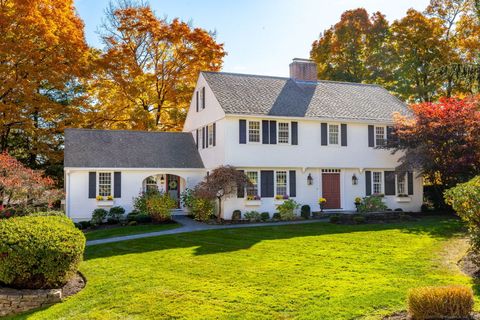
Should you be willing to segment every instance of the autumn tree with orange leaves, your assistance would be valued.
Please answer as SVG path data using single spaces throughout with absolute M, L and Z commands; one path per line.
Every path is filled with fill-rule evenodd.
M 118 5 L 111 5 L 107 12 L 107 19 L 102 29 L 102 38 L 107 50 L 98 59 L 99 71 L 90 87 L 93 101 L 97 110 L 92 121 L 92 125 L 99 124 L 106 128 L 177 131 L 182 129 L 199 72 L 203 70 L 208 71 L 219 71 L 222 65 L 222 60 L 225 55 L 222 44 L 215 43 L 214 35 L 202 29 L 190 27 L 187 23 L 174 19 L 170 22 L 157 17 L 148 5 L 129 1 L 120 1 Z
M 83 23 L 76 14 L 72 0 L 0 0 L 0 151 L 7 150 L 32 168 L 51 163 L 61 163 L 63 159 L 62 145 L 63 141 L 63 129 L 67 126 L 75 126 L 76 120 L 81 116 L 81 111 L 76 79 L 82 76 L 88 55 L 88 48 L 84 40 Z

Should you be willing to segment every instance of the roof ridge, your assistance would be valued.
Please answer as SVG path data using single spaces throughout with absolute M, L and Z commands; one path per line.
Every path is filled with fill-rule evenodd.
M 63 130 L 68 131 L 95 131 L 100 132 L 98 131 L 111 132 L 122 132 L 149 133 L 176 134 L 191 134 L 187 132 L 177 131 L 157 131 L 141 130 L 137 130 L 131 129 L 133 130 L 123 129 L 99 129 L 79 128 L 66 128 Z
M 239 73 L 219 71 L 201 71 L 201 73 L 216 74 L 220 74 L 236 76 L 244 76 L 249 77 L 266 78 L 286 80 L 291 80 L 298 84 L 310 84 L 329 83 L 333 83 L 350 85 L 369 86 L 384 88 L 381 85 L 377 84 L 364 83 L 354 82 L 343 81 L 329 80 L 324 79 L 315 81 L 308 81 L 296 80 L 292 78 L 288 77 L 273 76 L 267 75 L 250 74 L 244 73 Z

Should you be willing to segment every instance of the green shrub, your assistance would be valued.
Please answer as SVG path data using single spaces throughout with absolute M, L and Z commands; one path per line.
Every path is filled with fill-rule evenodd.
M 452 207 L 460 218 L 465 221 L 469 230 L 474 251 L 480 252 L 480 179 L 480 175 L 467 182 L 460 184 L 452 188 L 445 191 L 444 195 L 446 203 L 452 206 Z
M 281 216 L 279 212 L 276 212 L 272 215 L 272 219 L 275 220 L 280 220 L 281 218 Z
M 115 207 L 111 207 L 108 214 L 108 217 L 113 220 L 119 222 L 122 217 L 125 213 L 125 209 L 123 207 L 119 206 L 113 206 Z
M 92 216 L 91 223 L 94 225 L 99 225 L 103 223 L 108 213 L 105 209 L 99 208 L 98 208 L 93 211 Z
M 241 219 L 241 211 L 239 210 L 234 210 L 232 214 L 232 221 L 237 221 Z
M 139 211 L 135 210 L 134 210 L 129 213 L 128 213 L 126 217 L 127 221 L 135 221 L 135 217 L 139 215 L 140 213 Z
M 171 217 L 171 210 L 177 207 L 177 201 L 168 195 L 170 194 L 156 191 L 147 192 L 141 193 L 138 197 L 134 198 L 134 208 L 141 213 L 151 215 L 152 220 L 156 222 L 161 222 L 169 220 Z
M 150 215 L 142 213 L 141 213 L 139 214 L 134 216 L 134 220 L 132 221 L 136 221 L 138 223 L 148 223 L 152 222 L 152 218 Z
M 128 224 L 128 226 L 136 226 L 138 224 L 137 221 L 129 221 Z
M 79 226 L 80 224 L 81 226 L 82 231 L 83 229 L 87 229 L 87 228 L 91 227 L 91 222 L 89 221 L 82 221 L 78 222 Z
M 353 217 L 353 219 L 354 223 L 358 224 L 362 224 L 366 222 L 366 218 L 365 216 L 357 215 Z
M 256 211 L 249 211 L 245 213 L 244 216 L 245 219 L 250 221 L 252 222 L 256 221 L 260 221 L 261 217 L 260 213 Z
M 42 212 L 35 212 L 30 214 L 29 216 L 59 216 L 64 217 L 66 216 L 64 212 L 62 211 L 44 211 Z
M 281 220 L 293 220 L 295 217 L 295 211 L 299 206 L 299 204 L 292 199 L 291 199 L 284 201 L 282 204 L 277 207 L 278 211 L 279 211 Z
M 260 219 L 262 220 L 260 221 L 268 221 L 270 218 L 269 212 L 262 212 L 261 215 Z
M 378 196 L 372 195 L 373 196 L 368 196 L 364 198 L 362 202 L 358 207 L 358 211 L 363 213 L 368 212 L 378 212 L 385 211 L 387 208 L 383 201 L 383 197 L 382 196 Z
M 465 286 L 453 286 L 435 287 L 425 287 L 409 290 L 407 302 L 409 315 L 414 319 L 443 319 L 447 318 L 454 319 L 468 319 L 473 309 L 474 301 L 473 290 Z
M 209 199 L 204 199 L 195 197 L 193 190 L 188 189 L 182 193 L 181 197 L 181 201 L 183 205 L 189 209 L 191 213 L 195 220 L 202 221 L 207 221 L 213 217 L 215 209 L 215 202 Z M 235 220 L 233 216 L 232 214 L 232 220 Z
M 337 215 L 333 215 L 329 217 L 329 222 L 332 223 L 336 224 L 337 223 L 340 221 L 340 217 Z
M 0 282 L 12 287 L 33 289 L 40 288 L 53 288 L 62 286 L 75 274 L 82 259 L 85 245 L 85 238 L 82 232 L 76 228 L 71 220 L 65 217 L 57 216 L 26 216 L 0 220 L 0 268 Z
M 311 215 L 311 209 L 309 205 L 303 205 L 301 208 L 301 216 L 305 219 L 309 219 Z

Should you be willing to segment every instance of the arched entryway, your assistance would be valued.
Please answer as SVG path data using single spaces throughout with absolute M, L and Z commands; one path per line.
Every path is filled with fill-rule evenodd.
M 181 177 L 177 175 L 171 174 L 156 174 L 148 177 L 144 179 L 143 184 L 143 192 L 154 191 L 158 191 L 168 193 L 171 197 L 177 201 L 177 208 L 180 208 L 180 197 L 181 193 L 185 190 L 185 180 Z

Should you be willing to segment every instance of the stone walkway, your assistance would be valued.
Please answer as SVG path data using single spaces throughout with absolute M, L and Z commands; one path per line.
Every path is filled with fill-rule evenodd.
M 253 227 L 274 226 L 286 225 L 305 224 L 328 221 L 328 219 L 301 220 L 297 221 L 275 222 L 262 223 L 244 224 L 220 225 L 211 225 L 198 222 L 188 217 L 181 215 L 173 216 L 173 220 L 182 225 L 177 228 L 169 230 L 152 232 L 132 235 L 122 236 L 96 240 L 87 241 L 86 245 L 89 246 L 100 244 L 110 243 L 150 237 L 183 233 L 207 230 L 220 229 L 227 229 Z

